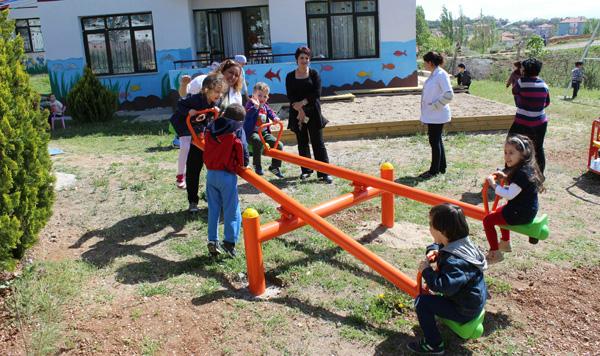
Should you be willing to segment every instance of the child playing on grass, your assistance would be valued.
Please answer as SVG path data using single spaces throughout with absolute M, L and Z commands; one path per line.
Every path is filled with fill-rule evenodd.
M 513 63 L 514 70 L 511 73 L 505 84 L 506 84 L 506 88 L 507 88 L 511 87 L 511 91 L 515 86 L 522 75 L 522 68 L 520 60 Z M 515 107 L 517 104 L 517 98 L 518 97 L 514 96 Z
M 571 98 L 572 100 L 576 98 L 582 82 L 585 78 L 585 76 L 583 72 L 583 62 L 579 61 L 575 63 L 575 68 L 572 70 L 571 75 L 571 83 L 573 90 L 572 96 Z
M 204 131 L 208 120 L 202 115 L 194 119 L 193 117 L 201 110 L 208 109 L 216 106 L 224 93 L 228 88 L 221 74 L 211 74 L 204 79 L 201 93 L 186 96 L 180 99 L 177 104 L 177 108 L 170 120 L 180 139 L 180 148 L 178 158 L 178 164 L 176 182 L 178 188 L 187 190 L 189 206 L 189 212 L 194 213 L 198 212 L 198 200 L 199 178 L 203 163 L 203 152 L 197 147 L 191 144 L 192 137 L 186 123 L 186 119 L 188 114 L 192 116 L 196 132 L 200 133 Z
M 246 104 L 246 115 L 244 123 L 244 130 L 253 148 L 253 164 L 256 172 L 259 176 L 264 174 L 261 163 L 261 155 L 263 151 L 263 145 L 258 132 L 261 125 L 272 121 L 277 122 L 280 120 L 267 103 L 270 89 L 266 83 L 259 82 L 254 85 L 251 99 Z M 268 170 L 279 178 L 285 178 L 280 170 L 281 165 L 281 161 L 273 158 Z M 262 128 L 262 133 L 263 137 L 270 147 L 274 147 L 277 140 L 271 133 L 270 128 Z M 283 150 L 283 143 L 279 142 L 277 149 Z
M 511 252 L 510 232 L 504 229 L 500 229 L 502 237 L 499 244 L 497 238 L 496 225 L 518 225 L 532 223 L 538 211 L 538 193 L 544 190 L 543 184 L 544 178 L 536 162 L 535 153 L 532 141 L 525 136 L 516 134 L 508 137 L 505 143 L 504 152 L 505 168 L 503 172 L 498 172 L 487 177 L 487 181 L 497 195 L 508 200 L 507 204 L 500 207 L 494 212 L 486 216 L 483 221 L 484 228 L 490 247 L 487 257 L 488 263 L 493 264 L 503 260 L 503 252 Z M 497 179 L 505 179 L 506 183 L 504 187 L 497 184 Z M 538 242 L 530 238 L 531 243 Z
M 236 256 L 235 246 L 238 240 L 241 222 L 237 185 L 237 176 L 236 171 L 238 167 L 246 167 L 249 161 L 244 130 L 242 128 L 246 110 L 240 105 L 235 103 L 229 105 L 222 116 L 209 124 L 206 131 L 204 161 L 207 168 L 206 194 L 208 201 L 208 251 L 213 256 L 218 256 L 223 251 L 232 257 Z M 219 242 L 217 229 L 221 210 L 223 210 L 224 232 L 224 241 L 221 247 Z
M 523 75 L 517 82 L 513 88 L 512 92 L 516 99 L 516 103 L 517 109 L 514 121 L 509 130 L 509 135 L 514 134 L 521 134 L 527 136 L 533 141 L 535 148 L 535 156 L 541 172 L 543 175 L 545 168 L 545 157 L 543 145 L 548 124 L 548 120 L 545 112 L 545 108 L 550 105 L 550 96 L 548 86 L 539 76 L 542 66 L 542 62 L 534 58 L 530 58 L 522 61 Z
M 436 324 L 435 316 L 461 323 L 465 323 L 477 317 L 483 309 L 487 298 L 487 291 L 483 271 L 488 267 L 483 253 L 469 240 L 469 230 L 465 217 L 461 208 L 447 203 L 435 206 L 429 211 L 430 232 L 435 243 L 427 247 L 426 259 L 420 263 L 419 269 L 429 289 L 437 294 L 420 294 L 415 301 L 415 307 L 419 322 L 425 337 L 417 342 L 412 342 L 407 345 L 409 349 L 415 353 L 425 355 L 442 355 L 445 350 L 444 344 Z M 433 260 L 433 267 L 429 264 Z

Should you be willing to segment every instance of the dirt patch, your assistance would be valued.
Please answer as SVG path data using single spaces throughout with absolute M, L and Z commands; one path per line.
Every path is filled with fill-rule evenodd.
M 357 236 L 364 236 L 363 238 L 373 242 L 371 243 L 379 244 L 396 249 L 409 249 L 422 248 L 431 242 L 429 238 L 429 229 L 424 226 L 402 221 L 395 222 L 394 226 L 388 229 L 382 226 L 380 221 L 367 221 L 358 225 L 357 230 Z
M 358 97 L 352 102 L 327 102 L 322 104 L 323 113 L 330 121 L 330 125 L 336 125 L 355 124 L 371 122 L 380 122 L 410 120 L 418 120 L 420 116 L 420 95 L 398 95 L 396 96 L 366 96 Z M 513 115 L 516 109 L 512 106 L 464 93 L 456 94 L 450 105 L 453 117 L 485 115 Z M 485 106 L 485 111 L 481 110 Z

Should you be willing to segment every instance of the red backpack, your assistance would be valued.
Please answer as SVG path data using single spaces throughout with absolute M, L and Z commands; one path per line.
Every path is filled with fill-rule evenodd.
M 224 170 L 235 174 L 238 166 L 243 166 L 244 164 L 243 148 L 241 140 L 233 133 L 224 134 L 215 138 L 208 132 L 205 133 L 205 146 L 203 158 L 207 169 L 214 170 Z

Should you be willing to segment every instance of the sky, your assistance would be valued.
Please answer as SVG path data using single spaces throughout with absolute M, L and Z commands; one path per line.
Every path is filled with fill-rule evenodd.
M 464 15 L 471 18 L 478 17 L 482 9 L 484 15 L 492 15 L 497 18 L 504 18 L 510 21 L 529 20 L 535 18 L 570 17 L 583 16 L 595 18 L 600 18 L 600 1 L 596 0 L 582 0 L 569 2 L 564 0 L 480 0 L 476 1 L 456 0 L 416 0 L 417 5 L 423 6 L 427 20 L 434 20 L 439 19 L 443 4 L 451 12 L 454 18 L 458 17 L 459 11 L 459 6 L 462 6 Z

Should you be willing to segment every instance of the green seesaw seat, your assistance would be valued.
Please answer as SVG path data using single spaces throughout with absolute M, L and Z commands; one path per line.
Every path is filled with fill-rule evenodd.
M 548 216 L 544 214 L 540 216 L 536 216 L 533 222 L 528 224 L 520 225 L 501 226 L 501 228 L 509 230 L 523 234 L 530 237 L 530 241 L 530 242 L 535 243 L 539 240 L 544 240 L 548 238 L 550 232 L 548 225 Z
M 439 318 L 440 321 L 447 326 L 454 332 L 462 338 L 465 339 L 474 339 L 478 338 L 483 335 L 484 330 L 483 323 L 485 315 L 485 309 L 483 309 L 479 315 L 474 319 L 466 323 L 462 324 L 455 321 Z

